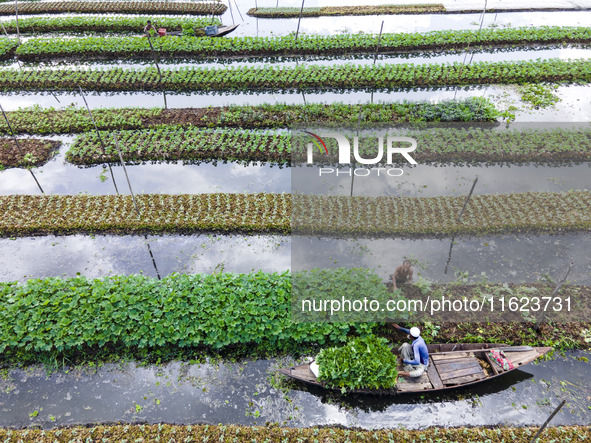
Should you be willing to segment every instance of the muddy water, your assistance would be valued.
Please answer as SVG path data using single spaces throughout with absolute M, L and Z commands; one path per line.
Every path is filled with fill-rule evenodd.
M 48 376 L 43 370 L 11 370 L 0 382 L 3 394 L 0 398 L 0 426 L 20 426 L 37 425 L 47 428 L 62 425 L 108 422 L 158 422 L 262 425 L 268 421 L 290 426 L 339 425 L 362 427 L 367 429 L 405 427 L 492 425 L 511 423 L 515 425 L 541 424 L 561 399 L 566 398 L 567 404 L 554 419 L 552 424 L 587 424 L 591 418 L 591 411 L 587 408 L 591 387 L 588 372 L 591 364 L 582 360 L 591 357 L 590 353 L 570 352 L 563 356 L 555 356 L 552 360 L 529 365 L 495 380 L 470 389 L 452 391 L 444 395 L 400 396 L 392 398 L 329 395 L 319 389 L 309 390 L 299 385 L 278 384 L 273 372 L 275 368 L 291 365 L 291 359 L 247 361 L 236 363 L 194 365 L 175 363 L 158 367 L 138 367 L 133 364 L 105 365 L 94 372 L 72 369 L 59 371 Z
M 468 237 L 434 239 L 364 239 L 342 240 L 310 238 L 262 235 L 256 236 L 211 235 L 123 236 L 84 235 L 29 237 L 12 239 L 0 238 L 0 281 L 25 281 L 30 278 L 85 276 L 95 278 L 111 275 L 143 274 L 153 277 L 178 273 L 249 272 L 253 271 L 282 272 L 290 269 L 294 263 L 301 268 L 326 267 L 326 256 L 331 258 L 331 267 L 365 267 L 373 269 L 385 282 L 404 256 L 414 260 L 415 275 L 434 282 L 467 282 L 520 283 L 558 281 L 571 262 L 575 263 L 568 277 L 569 283 L 591 285 L 591 237 L 586 233 L 556 235 L 512 235 Z M 306 256 L 306 266 L 293 260 Z M 315 255 L 309 251 L 323 251 Z

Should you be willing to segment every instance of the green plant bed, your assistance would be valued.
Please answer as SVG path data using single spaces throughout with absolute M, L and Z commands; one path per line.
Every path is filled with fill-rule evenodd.
M 0 169 L 8 168 L 41 166 L 47 162 L 57 150 L 62 143 L 58 141 L 33 139 L 19 139 L 19 145 L 22 152 L 21 153 L 13 139 L 0 139 Z
M 160 90 L 175 91 L 230 91 L 234 92 L 264 90 L 284 91 L 301 90 L 391 90 L 401 88 L 428 88 L 450 85 L 507 84 L 553 82 L 558 83 L 588 83 L 591 79 L 591 60 L 551 60 L 496 62 L 479 62 L 466 66 L 462 63 L 417 65 L 409 64 L 366 66 L 355 65 L 276 67 L 272 66 L 256 67 L 244 66 L 232 68 L 180 68 L 176 70 L 162 70 L 162 80 L 154 67 L 136 70 L 115 68 L 102 70 L 52 69 L 25 70 L 19 69 L 5 69 L 0 72 L 0 91 L 47 90 L 76 90 L 80 87 L 92 91 L 156 91 Z
M 66 32 L 87 33 L 94 32 L 117 33 L 130 33 L 141 34 L 147 20 L 151 20 L 159 27 L 163 27 L 169 30 L 181 29 L 187 26 L 195 28 L 200 28 L 209 25 L 221 25 L 221 21 L 217 18 L 183 18 L 159 17 L 155 19 L 151 16 L 139 17 L 120 17 L 104 16 L 94 17 L 74 16 L 72 17 L 36 17 L 19 19 L 19 29 L 21 33 L 31 33 Z M 16 33 L 16 20 L 3 21 L 7 33 Z M 56 38 L 51 41 L 60 41 L 63 45 L 67 39 Z
M 304 17 L 339 16 L 351 15 L 355 16 L 362 15 L 412 14 L 429 14 L 447 12 L 443 4 L 415 4 L 413 5 L 393 5 L 363 6 L 312 7 L 304 7 L 303 9 L 294 7 L 283 7 L 251 8 L 247 13 L 248 15 L 260 18 L 298 18 L 300 14 Z
M 206 160 L 217 159 L 224 160 L 265 161 L 279 163 L 288 163 L 291 153 L 291 144 L 289 134 L 258 131 L 254 132 L 234 129 L 211 129 L 167 127 L 160 127 L 142 131 L 127 131 L 118 133 L 119 146 L 125 160 L 137 162 L 152 160 Z M 117 162 L 119 158 L 113 137 L 108 133 L 101 133 L 101 139 L 105 145 L 105 154 L 102 153 L 99 137 L 96 133 L 87 133 L 78 137 L 66 154 L 66 158 L 69 162 L 77 164 L 93 164 L 109 162 Z
M 177 125 L 203 127 L 278 128 L 285 128 L 296 122 L 313 121 L 320 124 L 334 124 L 357 123 L 361 110 L 362 122 L 388 123 L 397 122 L 443 121 L 494 121 L 500 114 L 488 99 L 476 97 L 457 101 L 445 100 L 434 104 L 426 102 L 382 103 L 377 104 L 351 105 L 341 103 L 297 105 L 272 104 L 219 107 L 173 109 L 151 108 L 99 108 L 91 111 L 99 130 L 122 130 L 147 128 L 163 125 Z M 35 134 L 70 133 L 93 131 L 94 127 L 86 109 L 72 107 L 59 109 L 35 107 L 6 112 L 14 132 Z M 8 133 L 6 123 L 0 119 L 0 133 Z
M 170 442 L 191 441 L 230 441 L 240 443 L 265 442 L 276 442 L 295 443 L 312 441 L 338 443 L 362 443 L 420 442 L 429 443 L 452 442 L 480 442 L 501 443 L 510 441 L 515 442 L 528 442 L 535 435 L 540 427 L 466 427 L 450 428 L 432 427 L 420 430 L 390 429 L 364 430 L 339 427 L 317 427 L 313 428 L 283 427 L 275 425 L 249 427 L 236 425 L 192 425 L 148 424 L 122 425 L 71 426 L 44 430 L 28 428 L 20 430 L 0 428 L 0 437 L 4 442 L 43 443 L 53 443 L 57 441 L 164 441 Z M 542 442 L 583 442 L 591 438 L 591 426 L 549 426 L 541 435 L 537 441 Z
M 24 283 L 0 283 L 0 354 L 12 361 L 20 356 L 30 362 L 47 360 L 49 355 L 92 355 L 94 350 L 104 355 L 104 347 L 113 350 L 122 349 L 139 355 L 143 352 L 156 356 L 187 355 L 199 348 L 231 353 L 235 349 L 244 354 L 244 346 L 250 346 L 257 352 L 266 349 L 275 353 L 296 352 L 312 347 L 340 344 L 352 333 L 367 334 L 376 324 L 364 323 L 294 323 L 290 321 L 291 298 L 291 277 L 288 272 L 278 273 L 253 272 L 249 274 L 224 273 L 220 274 L 171 275 L 159 280 L 139 275 L 106 277 L 92 280 L 84 277 L 32 279 Z M 363 277 L 353 270 L 345 277 L 354 288 Z
M 591 229 L 591 191 L 572 191 L 565 193 L 528 193 L 473 196 L 459 223 L 456 219 L 465 201 L 465 197 L 368 197 L 292 196 L 288 194 L 250 194 L 140 195 L 136 197 L 141 216 L 136 214 L 131 196 L 123 195 L 98 196 L 84 195 L 71 196 L 63 195 L 40 196 L 18 195 L 0 196 L 0 209 L 3 216 L 0 220 L 0 236 L 17 236 L 86 233 L 112 233 L 116 234 L 153 233 L 237 232 L 244 233 L 295 233 L 303 235 L 398 237 L 436 237 L 462 234 L 477 235 L 525 232 L 546 232 L 585 231 Z M 297 212 L 292 216 L 293 204 Z
M 0 59 L 7 59 L 12 57 L 18 45 L 18 41 L 15 39 L 6 38 L 2 38 L 0 41 Z
M 157 1 L 103 1 L 74 1 L 34 1 L 18 2 L 18 14 L 32 14 L 88 13 L 105 13 L 136 14 L 147 13 L 156 14 L 221 15 L 228 8 L 220 2 L 214 1 L 177 2 Z M 0 15 L 15 15 L 16 7 L 14 3 L 2 3 L 0 7 Z
M 387 236 L 418 237 L 497 234 L 513 232 L 560 232 L 591 229 L 591 213 L 588 209 L 591 202 L 591 191 L 574 191 L 565 193 L 528 193 L 473 195 L 460 221 L 456 221 L 465 201 L 465 196 L 421 197 L 341 197 L 313 195 L 292 195 L 291 233 L 301 235 L 323 235 L 333 237 L 367 235 L 377 237 Z
M 162 57 L 181 57 L 262 56 L 301 55 L 342 55 L 343 51 L 350 53 L 373 53 L 379 40 L 380 52 L 448 50 L 510 45 L 523 46 L 538 44 L 566 44 L 591 42 L 591 29 L 586 27 L 530 27 L 524 28 L 447 31 L 434 31 L 426 33 L 407 33 L 378 35 L 366 34 L 350 34 L 326 36 L 318 35 L 303 35 L 296 41 L 294 36 L 264 37 L 239 37 L 219 39 L 194 37 L 156 38 L 152 42 L 155 51 Z M 136 57 L 153 58 L 149 43 L 145 37 L 100 37 L 79 38 L 49 38 L 29 39 L 18 48 L 16 55 L 23 60 L 54 59 L 58 57 L 80 58 L 97 57 L 102 58 Z M 158 25 L 170 28 L 180 28 L 178 19 L 168 19 L 169 25 L 159 20 Z M 133 29 L 140 32 L 146 19 L 133 19 Z M 63 19 L 67 25 L 71 19 Z M 97 26 L 106 27 L 100 21 Z M 90 31 L 94 23 L 89 23 Z M 32 26 L 26 23 L 27 29 Z
M 392 351 L 387 339 L 371 336 L 365 336 L 352 339 L 342 346 L 322 349 L 316 358 L 316 362 L 319 366 L 319 373 L 318 380 L 331 387 L 340 388 L 343 393 L 348 390 L 363 389 L 375 390 L 395 388 L 398 376 L 397 365 L 397 360 Z
M 539 162 L 552 163 L 570 161 L 591 161 L 591 129 L 585 128 L 571 130 L 565 129 L 496 131 L 491 129 L 458 128 L 435 128 L 428 131 L 411 131 L 404 134 L 416 139 L 418 148 L 412 155 L 417 162 Z M 294 149 L 304 150 L 304 141 L 295 142 L 291 134 L 266 131 L 248 131 L 233 129 L 203 129 L 192 127 L 163 126 L 141 131 L 120 131 L 118 135 L 119 145 L 125 160 L 136 162 L 160 160 L 184 160 L 193 161 L 206 160 L 261 161 L 288 164 L 295 158 L 305 159 L 306 152 L 295 153 Z M 78 136 L 65 155 L 70 163 L 86 165 L 120 161 L 111 133 L 103 132 L 101 137 L 106 149 L 103 155 L 102 145 L 96 133 L 91 132 Z M 359 152 L 364 157 L 371 158 L 375 153 L 375 137 L 360 141 Z M 332 152 L 337 152 L 335 147 L 329 138 L 327 145 Z

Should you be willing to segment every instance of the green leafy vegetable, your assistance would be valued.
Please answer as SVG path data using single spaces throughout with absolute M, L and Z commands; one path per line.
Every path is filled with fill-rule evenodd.
M 370 335 L 366 337 L 354 338 L 341 347 L 324 348 L 317 356 L 316 361 L 319 366 L 319 380 L 325 382 L 330 386 L 347 389 L 391 389 L 396 385 L 398 372 L 396 356 L 392 352 L 387 340 Z

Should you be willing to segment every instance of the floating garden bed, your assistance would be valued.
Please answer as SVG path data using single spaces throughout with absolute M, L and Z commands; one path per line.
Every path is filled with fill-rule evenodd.
M 566 129 L 494 131 L 487 129 L 453 127 L 431 129 L 427 131 L 405 131 L 404 135 L 417 139 L 417 148 L 412 157 L 419 162 L 541 162 L 552 163 L 568 161 L 591 161 L 591 129 L 585 128 L 570 130 Z M 159 160 L 207 160 L 262 161 L 286 164 L 299 155 L 294 151 L 294 141 L 289 133 L 250 131 L 231 129 L 203 129 L 192 127 L 162 126 L 140 131 L 118 131 L 118 141 L 125 160 L 136 162 Z M 78 137 L 66 154 L 66 159 L 73 164 L 87 165 L 120 161 L 112 134 L 103 132 L 101 136 L 106 150 L 104 155 L 97 133 L 89 132 Z M 362 156 L 369 157 L 375 154 L 374 139 L 361 140 L 359 151 Z M 295 146 L 303 149 L 305 143 L 299 142 Z M 305 158 L 306 152 L 300 152 L 299 157 Z
M 434 237 L 460 234 L 475 235 L 526 232 L 557 232 L 591 230 L 591 191 L 573 191 L 565 193 L 527 193 L 473 196 L 460 222 L 455 221 L 464 203 L 465 197 L 349 197 L 327 196 L 292 196 L 288 194 L 254 194 L 140 195 L 136 197 L 141 216 L 135 212 L 132 197 L 127 195 L 92 196 L 88 195 L 14 196 L 0 196 L 0 209 L 4 215 L 0 221 L 0 235 L 4 237 L 54 234 L 97 233 L 129 234 L 134 233 L 186 233 L 209 232 L 274 233 L 296 233 L 300 235 L 321 235 L 335 236 L 360 235 L 371 236 Z M 296 212 L 292 218 L 292 204 L 296 204 Z M 361 215 L 351 219 L 350 213 Z
M 370 333 L 374 324 L 320 323 L 295 323 L 290 320 L 291 296 L 291 277 L 288 272 L 276 273 L 255 272 L 248 274 L 221 273 L 188 275 L 174 274 L 159 280 L 139 275 L 107 277 L 93 280 L 84 277 L 33 279 L 23 284 L 0 283 L 0 309 L 3 314 L 0 320 L 0 355 L 17 355 L 23 353 L 54 353 L 75 354 L 81 351 L 105 346 L 140 350 L 147 349 L 169 348 L 178 352 L 184 348 L 206 347 L 215 350 L 243 345 L 250 345 L 279 353 L 328 344 L 344 343 L 349 333 Z M 360 289 L 368 278 L 374 281 L 375 291 L 381 290 L 378 277 L 361 270 L 347 270 L 338 274 L 353 288 Z
M 410 14 L 478 14 L 482 13 L 482 9 L 472 9 L 468 8 L 458 9 L 448 9 L 442 4 L 416 4 L 412 5 L 369 5 L 347 6 L 323 7 L 304 7 L 302 11 L 302 17 L 344 16 L 375 15 Z M 260 18 L 298 18 L 300 15 L 301 8 L 295 7 L 266 7 L 264 8 L 251 8 L 247 13 L 252 16 Z M 520 7 L 496 8 L 486 8 L 487 13 L 519 12 L 542 11 L 580 11 L 581 7 L 577 4 L 570 7 L 559 5 L 555 7 L 549 6 L 537 5 L 533 7 L 528 5 Z
M 264 90 L 284 91 L 303 90 L 390 90 L 400 88 L 428 88 L 450 85 L 508 84 L 552 82 L 559 83 L 588 83 L 591 79 L 591 60 L 569 60 L 552 59 L 546 60 L 507 62 L 479 62 L 467 66 L 462 63 L 444 64 L 409 64 L 362 66 L 349 64 L 333 66 L 261 67 L 236 67 L 211 69 L 190 67 L 173 70 L 161 70 L 162 79 L 155 67 L 137 70 L 115 68 L 102 70 L 54 69 L 23 70 L 19 69 L 7 69 L 0 71 L 0 91 L 14 91 L 77 90 L 79 86 L 86 90 L 97 91 L 151 91 L 158 90 L 179 91 L 229 91 L 234 92 Z
M 18 45 L 17 39 L 3 38 L 0 41 L 0 58 L 8 58 L 13 56 L 14 52 Z
M 18 149 L 16 144 L 13 139 L 3 139 L 0 139 L 0 169 L 19 167 L 25 167 L 40 166 L 46 163 L 61 145 L 61 142 L 49 140 L 29 139 L 20 139 L 19 144 L 22 154 Z
M 6 363 L 17 361 L 31 363 L 47 361 L 58 356 L 66 356 L 69 361 L 82 361 L 86 358 L 105 360 L 120 351 L 119 356 L 139 356 L 143 359 L 175 359 L 207 354 L 278 355 L 303 352 L 344 343 L 348 337 L 375 333 L 388 338 L 398 339 L 387 326 L 374 323 L 318 322 L 293 322 L 290 314 L 292 307 L 292 277 L 289 272 L 277 273 L 254 272 L 247 274 L 222 273 L 185 275 L 172 274 L 160 280 L 139 275 L 106 277 L 98 279 L 89 279 L 84 277 L 31 279 L 21 284 L 13 282 L 0 283 L 0 308 L 3 314 L 0 320 L 0 353 Z M 515 345 L 543 345 L 563 348 L 590 347 L 585 339 L 590 323 L 542 323 L 543 332 L 538 336 L 534 323 L 517 323 L 443 323 L 438 326 L 428 323 L 423 326 L 423 335 L 428 342 L 463 342 L 467 341 L 500 342 Z M 378 276 L 366 269 L 341 269 L 321 271 L 325 282 L 332 278 L 339 283 L 329 287 L 332 298 L 362 293 L 369 299 L 381 299 L 390 295 Z M 498 285 L 449 285 L 449 291 L 456 291 L 463 296 L 481 296 L 482 292 L 507 291 L 532 294 L 529 284 L 507 286 Z M 588 300 L 591 287 L 564 285 L 560 295 L 577 295 Z M 551 294 L 554 285 L 538 285 L 536 294 Z M 420 289 L 414 285 L 404 289 L 402 296 L 412 295 Z M 432 285 L 432 295 L 446 288 Z
M 184 125 L 202 127 L 279 128 L 287 127 L 295 122 L 313 121 L 318 124 L 330 123 L 335 124 L 353 123 L 357 125 L 360 110 L 362 114 L 362 122 L 388 123 L 430 121 L 495 121 L 499 113 L 488 99 L 476 97 L 456 101 L 444 100 L 439 103 L 417 102 L 352 105 L 339 103 L 298 105 L 270 104 L 221 107 L 168 109 L 156 108 L 99 108 L 91 111 L 99 130 L 118 130 L 139 129 L 162 125 Z M 35 107 L 6 112 L 14 131 L 18 133 L 48 134 L 55 133 L 72 133 L 92 131 L 94 127 L 86 109 L 80 108 L 66 108 L 60 109 Z M 6 133 L 7 129 L 5 121 L 0 119 L 0 133 Z
M 366 34 L 349 34 L 329 36 L 315 35 L 303 35 L 296 41 L 294 36 L 266 37 L 240 37 L 219 39 L 192 37 L 176 38 L 157 38 L 152 42 L 154 49 L 160 56 L 169 57 L 189 56 L 195 57 L 246 56 L 312 55 L 341 55 L 345 53 L 374 53 L 379 40 L 381 53 L 433 50 L 445 50 L 514 45 L 589 43 L 591 39 L 591 29 L 586 27 L 547 27 L 529 28 L 439 31 L 424 33 L 408 33 L 376 35 Z M 145 37 L 89 37 L 85 38 L 53 38 L 31 39 L 23 43 L 15 52 L 21 60 L 54 59 L 58 57 L 84 58 L 89 57 L 153 57 L 149 43 Z M 134 30 L 140 32 L 146 19 L 133 19 Z M 169 19 L 170 24 L 157 22 L 166 28 L 179 27 L 179 20 Z M 105 24 L 98 22 L 96 26 L 106 28 Z M 96 25 L 92 22 L 88 24 L 91 29 Z M 71 19 L 63 19 L 67 25 Z M 84 23 L 77 23 L 81 28 Z
M 84 33 L 95 32 L 118 33 L 142 33 L 147 20 L 152 20 L 151 16 L 141 17 L 115 17 L 109 16 L 95 17 L 73 16 L 71 17 L 36 17 L 19 19 L 19 27 L 20 33 L 76 32 Z M 153 20 L 155 24 L 168 30 L 204 27 L 208 25 L 221 25 L 221 21 L 217 18 L 192 18 L 160 17 Z M 16 33 L 16 20 L 2 22 L 7 33 Z M 56 39 L 61 41 L 65 39 Z
M 414 5 L 390 5 L 368 6 L 347 6 L 325 7 L 304 7 L 303 9 L 294 7 L 258 8 L 251 8 L 246 14 L 260 18 L 295 18 L 299 17 L 301 12 L 302 17 L 336 16 L 353 15 L 380 15 L 403 14 L 425 14 L 440 13 L 447 12 L 443 4 L 418 4 Z
M 285 442 L 322 441 L 338 443 L 364 443 L 419 442 L 431 443 L 451 441 L 458 442 L 481 442 L 500 443 L 510 441 L 530 441 L 540 427 L 471 427 L 445 428 L 435 427 L 418 430 L 390 429 L 372 430 L 350 429 L 339 427 L 304 428 L 288 427 L 281 427 L 274 425 L 253 427 L 233 425 L 197 425 L 143 424 L 139 425 L 103 425 L 80 427 L 67 427 L 49 430 L 33 429 L 24 429 L 20 430 L 0 428 L 0 438 L 7 443 L 18 442 L 28 443 L 32 442 L 51 443 L 59 441 L 230 441 L 239 443 L 264 442 Z M 542 442 L 553 442 L 562 441 L 583 442 L 591 437 L 591 428 L 587 426 L 559 426 L 546 428 L 537 441 Z
M 146 13 L 159 14 L 220 15 L 226 11 L 227 7 L 220 2 L 214 1 L 177 2 L 157 1 L 74 1 L 34 1 L 18 2 L 18 14 L 48 14 L 71 13 L 104 13 L 137 14 Z M 2 3 L 0 7 L 0 15 L 15 15 L 16 7 L 14 3 Z

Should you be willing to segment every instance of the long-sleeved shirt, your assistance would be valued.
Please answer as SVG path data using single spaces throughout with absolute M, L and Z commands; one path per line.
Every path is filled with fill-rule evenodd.
M 414 355 L 414 359 L 410 360 L 404 359 L 403 362 L 404 364 L 419 365 L 419 364 L 428 365 L 429 361 L 429 355 L 427 347 L 425 342 L 423 338 L 419 336 L 412 343 L 412 347 Z M 400 330 L 408 334 L 410 333 L 410 329 L 402 328 L 401 326 Z

